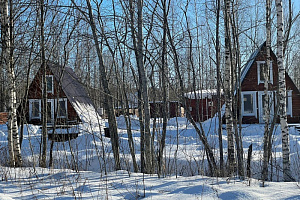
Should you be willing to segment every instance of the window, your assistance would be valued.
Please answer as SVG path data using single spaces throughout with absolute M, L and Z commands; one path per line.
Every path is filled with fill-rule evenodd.
M 47 75 L 46 77 L 46 81 L 47 93 L 54 93 L 53 80 L 53 76 L 51 75 Z
M 263 74 L 265 68 L 266 66 L 267 68 L 266 63 L 265 61 L 257 61 L 257 70 L 258 84 L 264 83 L 265 79 Z M 270 61 L 270 65 L 269 78 L 271 80 L 269 80 L 272 85 L 273 83 L 273 72 L 272 61 Z
M 255 91 L 253 92 L 242 92 L 242 115 L 245 116 L 256 116 L 256 93 Z
M 36 99 L 29 99 L 29 116 L 30 120 L 33 119 L 41 119 L 41 104 L 40 100 Z
M 67 99 L 60 99 L 56 102 L 58 102 L 57 105 L 58 109 L 57 112 L 58 118 L 66 118 L 67 116 Z
M 288 90 L 290 91 L 285 91 L 287 92 L 286 99 L 286 114 L 292 116 L 292 90 Z

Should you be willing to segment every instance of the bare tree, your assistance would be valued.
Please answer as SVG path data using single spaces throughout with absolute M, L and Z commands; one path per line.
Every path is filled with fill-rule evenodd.
M 1 28 L 2 50 L 2 66 L 7 69 L 8 81 L 9 81 L 8 88 L 8 95 L 9 99 L 8 108 L 9 113 L 8 120 L 8 138 L 9 160 L 9 165 L 12 167 L 19 167 L 22 165 L 22 161 L 20 145 L 19 140 L 17 120 L 16 111 L 17 108 L 16 95 L 15 71 L 13 61 L 13 24 L 12 17 L 13 19 L 12 12 L 12 1 L 10 1 L 10 21 L 8 14 L 8 0 L 3 0 L 0 2 L 1 16 Z
M 228 145 L 228 173 L 230 177 L 234 171 L 235 160 L 234 155 L 234 151 L 233 130 L 232 101 L 232 75 L 233 77 L 231 63 L 232 59 L 231 54 L 231 32 L 230 1 L 228 0 L 224 0 L 225 6 L 224 12 L 225 34 L 225 69 L 224 86 L 225 102 L 226 106 L 225 111 L 226 126 Z
M 119 154 L 119 145 L 117 127 L 114 110 L 112 97 L 108 85 L 108 83 L 106 71 L 103 60 L 102 54 L 98 40 L 96 25 L 94 21 L 91 3 L 90 4 L 90 0 L 86 0 L 87 5 L 88 9 L 88 21 L 91 27 L 93 38 L 95 45 L 99 62 L 100 77 L 102 82 L 102 86 L 104 90 L 105 95 L 104 96 L 104 102 L 105 108 L 108 114 L 109 129 L 110 133 L 112 146 L 115 162 L 115 168 L 116 170 L 121 169 Z M 73 0 L 71 1 L 75 4 Z
M 269 77 L 271 54 L 271 4 L 270 0 L 266 0 L 266 51 L 267 55 L 266 56 L 267 58 L 266 65 L 262 65 L 264 66 L 263 70 L 264 80 L 264 100 L 263 98 L 264 104 L 264 118 L 265 122 L 264 137 L 264 146 L 263 161 L 262 176 L 263 184 L 266 179 L 267 179 L 268 173 L 268 161 L 269 163 L 268 156 L 269 146 L 271 145 L 269 142 L 270 126 L 269 128 L 270 116 L 270 101 L 268 89 L 269 83 Z
M 143 53 L 143 0 L 137 0 L 137 32 L 136 32 L 134 20 L 134 13 L 135 15 L 133 1 L 131 0 L 129 1 L 130 17 L 130 25 L 133 44 L 136 60 L 138 70 L 140 87 L 139 92 L 140 90 L 140 102 L 142 102 L 144 114 L 144 122 L 143 126 L 144 130 L 141 130 L 141 135 L 143 134 L 144 137 L 141 137 L 141 144 L 141 158 L 142 172 L 150 173 L 152 165 L 152 153 L 151 146 L 154 144 L 151 144 L 150 121 L 150 117 L 149 102 L 148 93 L 147 78 L 145 68 L 143 61 L 144 56 Z M 145 170 L 143 167 L 143 161 L 145 157 Z
M 283 180 L 286 181 L 292 181 L 294 180 L 291 174 L 290 167 L 290 159 L 289 136 L 289 131 L 287 122 L 286 107 L 286 91 L 285 72 L 286 74 L 285 68 L 283 64 L 283 19 L 282 4 L 282 0 L 276 0 L 277 25 L 277 62 L 278 66 L 279 94 L 279 108 L 280 122 L 282 134 L 282 146 L 283 168 Z
M 222 107 L 221 94 L 221 77 L 220 58 L 220 40 L 219 35 L 220 15 L 220 7 L 221 1 L 219 0 L 216 1 L 217 6 L 216 15 L 217 13 L 216 20 L 216 60 L 217 80 L 217 98 L 218 96 L 217 102 L 218 122 L 219 123 L 218 128 L 219 141 L 220 161 L 220 176 L 224 176 L 224 169 L 223 150 L 222 130 L 222 116 L 221 111 Z

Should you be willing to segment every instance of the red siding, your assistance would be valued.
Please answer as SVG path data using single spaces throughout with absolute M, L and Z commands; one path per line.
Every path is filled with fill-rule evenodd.
M 243 82 L 242 83 L 242 91 L 264 91 L 264 83 L 258 84 L 257 65 L 257 61 L 266 61 L 265 50 L 265 46 L 264 46 L 256 58 L 245 77 Z M 300 95 L 299 91 L 287 73 L 286 74 L 286 84 L 287 90 L 293 90 L 292 95 L 292 117 L 288 115 L 288 123 L 300 123 Z M 269 90 L 272 91 L 276 91 L 278 86 L 278 69 L 277 60 L 275 55 L 272 51 L 271 53 L 271 57 L 273 70 L 273 84 L 269 84 Z M 259 123 L 259 122 L 258 118 L 252 117 L 243 116 L 243 123 Z M 258 105 L 258 93 L 256 97 L 257 100 L 256 105 Z M 259 116 L 258 110 L 257 108 L 257 116 Z
M 216 98 L 213 95 L 213 98 L 197 99 L 186 99 L 187 107 L 191 113 L 192 116 L 195 121 L 198 122 L 204 121 L 214 116 L 216 112 L 216 108 L 217 102 Z
M 28 99 L 42 99 L 42 70 L 40 69 L 37 73 L 31 84 L 29 88 L 28 95 Z M 54 76 L 53 76 L 54 88 L 54 93 L 48 93 L 47 99 L 52 99 L 67 98 L 67 97 L 58 83 Z M 68 117 L 67 121 L 80 121 L 80 120 L 76 112 L 71 103 L 67 99 L 67 107 Z M 26 117 L 28 123 L 37 124 L 41 124 L 41 120 L 37 119 L 29 120 L 29 102 L 27 102 L 25 111 Z M 63 119 L 57 119 L 57 124 L 62 124 L 66 123 L 66 119 L 61 118 Z M 47 69 L 47 70 L 46 74 L 49 75 L 53 75 L 50 69 Z

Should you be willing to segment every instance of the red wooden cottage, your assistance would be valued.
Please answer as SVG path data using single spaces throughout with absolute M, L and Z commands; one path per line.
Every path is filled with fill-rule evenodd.
M 262 71 L 263 67 L 266 63 L 266 43 L 263 43 L 250 57 L 243 70 L 241 76 L 242 85 L 241 86 L 241 95 L 242 103 L 241 110 L 243 123 L 264 123 L 263 117 L 264 113 L 263 108 L 264 86 L 264 79 Z M 287 94 L 286 103 L 287 117 L 288 123 L 300 123 L 300 94 L 298 89 L 295 85 L 292 80 L 286 72 L 286 86 Z M 271 99 L 270 110 L 271 116 L 274 116 L 274 111 L 276 102 L 276 91 L 278 87 L 278 72 L 277 59 L 272 50 L 271 52 L 270 75 L 269 93 Z
M 68 67 L 63 67 L 55 63 L 49 62 L 47 64 L 46 76 L 47 96 L 47 121 L 49 125 L 54 124 L 60 125 L 77 124 L 81 122 L 95 122 L 99 116 L 94 106 L 85 89 L 72 69 Z M 41 124 L 43 111 L 42 106 L 42 95 L 43 91 L 42 89 L 43 71 L 40 67 L 29 88 L 28 95 L 28 100 L 25 104 L 24 115 L 28 124 Z
M 217 90 L 215 89 L 208 89 L 206 90 L 200 90 L 193 92 L 186 93 L 185 95 L 187 107 L 188 108 L 193 118 L 196 122 L 201 122 L 213 117 L 215 115 L 217 107 Z

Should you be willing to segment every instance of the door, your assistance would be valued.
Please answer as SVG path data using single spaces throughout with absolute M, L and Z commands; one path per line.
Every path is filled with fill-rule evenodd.
M 259 123 L 265 123 L 264 116 L 265 112 L 264 114 L 264 95 L 265 97 L 264 91 L 259 91 L 258 94 L 258 101 L 259 117 Z M 272 91 L 270 91 L 268 92 L 269 98 L 269 104 L 270 116 L 270 120 L 271 122 L 274 116 L 274 96 Z

